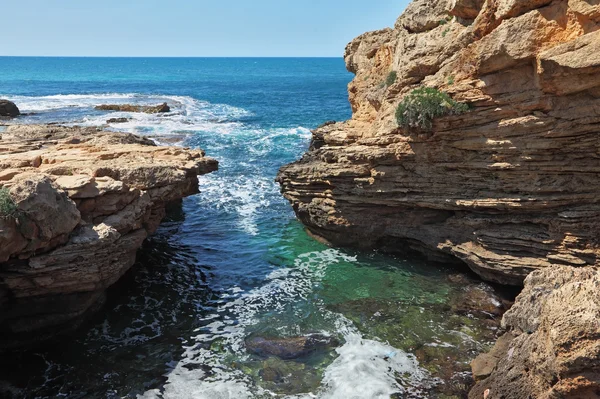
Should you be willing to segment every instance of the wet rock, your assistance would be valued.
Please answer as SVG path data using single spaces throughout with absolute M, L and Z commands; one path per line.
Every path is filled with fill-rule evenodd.
M 245 342 L 248 352 L 264 357 L 275 356 L 284 359 L 295 359 L 300 358 L 316 351 L 330 349 L 339 345 L 338 340 L 332 337 L 316 334 L 306 336 L 283 338 L 253 337 L 247 338 Z
M 262 368 L 259 373 L 265 387 L 272 391 L 287 394 L 285 395 L 312 392 L 319 388 L 320 378 L 319 374 L 302 363 L 291 361 L 285 361 L 278 358 L 269 358 L 262 363 Z
M 136 105 L 128 104 L 112 104 L 100 105 L 95 107 L 96 110 L 109 111 L 132 112 L 137 112 L 153 114 L 156 113 L 165 113 L 170 112 L 170 108 L 167 103 L 164 103 L 159 105 L 153 106 Z
M 174 144 L 179 144 L 183 142 L 191 136 L 184 134 L 170 134 L 168 135 L 156 135 L 148 136 L 148 138 L 154 140 L 159 143 Z
M 492 287 L 484 283 L 475 284 L 471 283 L 461 288 L 458 294 L 451 299 L 450 304 L 452 311 L 463 314 L 477 314 L 490 317 L 501 317 L 508 308 L 503 299 L 496 293 Z
M 481 354 L 471 362 L 472 374 L 477 382 L 490 376 L 495 369 L 500 358 L 507 353 L 510 344 L 514 338 L 514 335 L 510 333 L 506 333 L 499 338 L 490 352 Z
M 5 117 L 12 118 L 20 115 L 20 112 L 17 106 L 13 102 L 6 100 L 0 99 L 0 117 Z
M 504 316 L 502 323 L 508 333 L 499 340 L 492 351 L 473 363 L 473 372 L 483 378 L 489 373 L 489 377 L 478 383 L 469 394 L 470 399 L 481 399 L 485 391 L 489 390 L 488 399 L 555 398 L 600 398 L 600 297 L 598 293 L 600 285 L 600 267 L 575 268 L 561 266 L 533 272 L 525 281 L 525 287 L 513 306 Z
M 129 118 L 122 117 L 120 118 L 112 118 L 107 120 L 106 122 L 107 124 L 118 123 L 125 123 L 129 121 L 131 119 Z

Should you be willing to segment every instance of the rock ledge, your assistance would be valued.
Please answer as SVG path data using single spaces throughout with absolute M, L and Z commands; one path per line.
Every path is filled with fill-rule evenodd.
M 86 312 L 101 300 L 107 287 L 116 282 L 134 263 L 137 250 L 148 235 L 154 232 L 165 214 L 165 204 L 198 192 L 198 176 L 217 170 L 218 162 L 205 156 L 204 151 L 175 147 L 159 147 L 147 139 L 129 134 L 105 132 L 95 128 L 48 126 L 9 126 L 0 136 L 0 187 L 9 193 L 16 212 L 0 216 L 0 349 L 28 340 L 39 340 L 76 327 Z

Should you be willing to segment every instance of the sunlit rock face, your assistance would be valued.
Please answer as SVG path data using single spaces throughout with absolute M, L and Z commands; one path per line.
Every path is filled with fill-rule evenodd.
M 159 147 L 149 140 L 132 135 L 100 131 L 95 128 L 72 128 L 52 126 L 10 126 L 1 134 L 0 147 L 0 215 L 0 349 L 26 342 L 40 340 L 77 326 L 86 312 L 101 302 L 105 289 L 114 283 L 133 265 L 137 251 L 146 237 L 154 232 L 165 214 L 165 206 L 169 203 L 198 192 L 198 176 L 217 170 L 217 162 L 205 156 L 204 151 L 170 147 Z
M 513 399 L 528 398 L 600 398 L 600 343 L 598 336 L 600 329 L 600 297 L 597 292 L 600 285 L 600 269 L 596 267 L 575 268 L 563 266 L 538 270 L 526 278 L 524 289 L 513 306 L 504 316 L 502 323 L 504 329 L 508 331 L 498 342 L 490 354 L 481 355 L 473 364 L 475 372 L 477 364 L 489 363 L 489 377 L 480 381 L 470 393 L 469 398 L 478 399 L 485 397 L 490 399 L 499 398 Z
M 347 68 L 357 75 L 348 87 L 353 116 L 349 121 L 326 125 L 314 131 L 312 147 L 300 160 L 282 168 L 277 179 L 299 218 L 313 233 L 335 244 L 400 251 L 414 249 L 439 259 L 459 259 L 486 280 L 519 286 L 530 272 L 556 265 L 581 266 L 599 264 L 600 188 L 597 177 L 600 170 L 600 31 L 600 6 L 597 1 L 582 0 L 480 1 L 471 0 L 439 1 L 418 0 L 412 3 L 392 28 L 360 35 L 347 46 L 345 56 Z M 399 103 L 413 90 L 423 86 L 436 88 L 471 106 L 469 112 L 435 119 L 431 130 L 399 128 L 395 114 Z M 391 71 L 397 74 L 392 83 L 386 81 Z

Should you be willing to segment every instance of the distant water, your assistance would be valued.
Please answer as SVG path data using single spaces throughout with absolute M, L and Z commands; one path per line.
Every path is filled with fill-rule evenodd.
M 435 263 L 325 247 L 307 236 L 273 181 L 279 167 L 300 157 L 309 144 L 310 130 L 326 120 L 344 120 L 351 116 L 346 87 L 353 76 L 345 71 L 343 59 L 245 59 L 25 58 L 0 57 L 0 98 L 12 99 L 26 115 L 18 123 L 58 122 L 81 125 L 104 125 L 109 118 L 130 117 L 127 123 L 109 125 L 110 129 L 148 135 L 186 136 L 185 146 L 200 147 L 220 161 L 220 171 L 200 178 L 202 194 L 185 199 L 182 211 L 173 210 L 156 235 L 146 242 L 132 271 L 109 291 L 107 306 L 72 336 L 59 339 L 45 350 L 27 351 L 1 359 L 0 396 L 38 398 L 330 398 L 437 397 L 440 386 L 461 385 L 471 356 L 483 349 L 494 333 L 488 319 L 453 312 L 449 304 L 464 288 L 447 277 L 451 271 Z M 314 333 L 336 337 L 340 346 L 292 360 L 260 357 L 246 352 L 246 337 L 291 337 Z M 110 103 L 158 104 L 167 101 L 173 110 L 165 115 L 95 112 L 94 105 Z

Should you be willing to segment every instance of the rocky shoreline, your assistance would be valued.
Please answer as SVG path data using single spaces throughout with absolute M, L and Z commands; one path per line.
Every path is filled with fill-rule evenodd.
M 289 200 L 301 221 L 315 234 L 336 245 L 421 251 L 431 257 L 464 262 L 485 280 L 519 286 L 530 272 L 556 265 L 582 266 L 598 264 L 599 247 L 595 230 L 600 221 L 600 210 L 595 175 L 600 166 L 596 151 L 600 121 L 600 58 L 599 6 L 582 1 L 501 1 L 413 2 L 392 29 L 367 33 L 353 40 L 345 50 L 347 69 L 357 75 L 348 88 L 354 117 L 346 122 L 327 125 L 315 131 L 311 148 L 299 161 L 281 168 L 278 179 L 285 197 Z M 469 112 L 435 119 L 432 130 L 399 128 L 395 112 L 404 98 L 419 87 L 432 87 L 469 106 Z M 455 15 L 478 15 L 472 21 Z
M 0 270 L 0 350 L 27 343 L 37 342 L 77 327 L 87 313 L 102 302 L 104 291 L 121 277 L 134 263 L 137 251 L 146 237 L 155 231 L 165 214 L 166 205 L 198 192 L 198 176 L 217 170 L 217 161 L 204 155 L 203 151 L 177 147 L 159 147 L 148 139 L 129 134 L 106 132 L 98 128 L 22 125 L 10 125 L 0 133 Z
M 428 258 L 469 267 L 485 281 L 524 288 L 502 319 L 502 332 L 494 348 L 471 362 L 475 384 L 468 397 L 473 399 L 570 398 L 600 398 L 600 242 L 597 231 L 600 222 L 599 188 L 596 179 L 600 166 L 600 4 L 595 0 L 415 0 L 392 28 L 368 33 L 353 40 L 346 49 L 346 68 L 357 75 L 348 87 L 353 116 L 348 122 L 328 122 L 314 131 L 310 148 L 301 160 L 283 167 L 277 178 L 283 194 L 313 236 L 333 245 L 425 254 Z M 40 342 L 78 327 L 86 316 L 103 304 L 104 292 L 130 269 L 144 240 L 156 230 L 165 215 L 165 207 L 199 191 L 197 177 L 217 170 L 219 164 L 201 150 L 158 146 L 148 138 L 90 128 L 49 125 L 12 125 L 0 127 L 0 351 Z M 244 339 L 248 353 L 280 360 L 336 347 L 339 342 L 327 336 L 311 335 L 283 339 L 257 335 Z M 492 328 L 509 305 L 493 298 L 487 284 L 458 296 L 449 304 L 451 312 L 471 318 L 474 311 L 489 315 Z M 407 348 L 417 359 L 450 380 L 456 360 L 438 348 L 414 345 Z M 429 93 L 442 102 L 409 120 L 407 99 Z M 169 113 L 167 103 L 154 106 L 110 104 L 97 108 L 104 111 Z M 266 359 L 260 378 L 278 380 L 286 367 Z M 469 375 L 442 393 L 460 397 L 472 383 Z M 19 116 L 16 105 L 0 100 L 0 119 Z M 128 118 L 110 118 L 107 123 L 126 123 Z M 285 370 L 306 378 L 304 370 Z M 474 355 L 459 354 L 465 363 Z
M 503 320 L 504 334 L 490 353 L 481 356 L 472 364 L 477 383 L 469 398 L 600 398 L 600 304 L 598 286 L 600 248 L 597 227 L 600 223 L 599 189 L 595 178 L 600 167 L 597 151 L 600 141 L 600 6 L 597 1 L 575 0 L 511 1 L 471 0 L 413 1 L 392 28 L 366 33 L 353 40 L 345 49 L 346 68 L 357 76 L 348 86 L 353 118 L 345 122 L 328 122 L 314 131 L 310 148 L 300 160 L 281 168 L 277 180 L 299 219 L 316 238 L 334 245 L 381 249 L 392 252 L 420 252 L 432 259 L 465 264 L 486 281 L 525 288 Z M 409 97 L 421 98 L 419 115 L 408 114 L 406 106 Z M 427 93 L 442 100 L 434 110 L 424 97 Z M 441 112 L 447 110 L 429 124 L 416 119 Z M 448 111 L 458 103 L 461 112 Z

